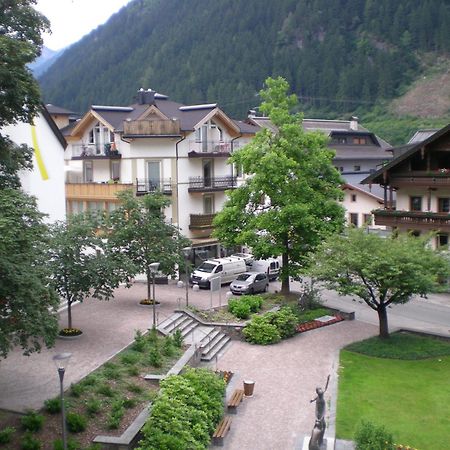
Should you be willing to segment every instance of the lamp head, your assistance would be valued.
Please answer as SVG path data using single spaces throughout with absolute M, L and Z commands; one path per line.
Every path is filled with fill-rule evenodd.
M 66 353 L 61 353 L 54 356 L 53 357 L 53 361 L 55 365 L 58 370 L 65 370 L 68 365 L 70 359 L 72 355 L 71 353 L 65 352 Z
M 159 268 L 160 264 L 159 262 L 156 262 L 149 264 L 149 268 L 152 273 L 155 273 Z

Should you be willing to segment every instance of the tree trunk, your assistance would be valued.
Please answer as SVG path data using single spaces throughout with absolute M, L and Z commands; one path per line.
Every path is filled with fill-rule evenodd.
M 149 269 L 148 267 L 146 271 L 147 285 L 147 298 L 149 301 L 152 297 L 151 296 L 151 274 Z
M 289 265 L 289 255 L 288 240 L 287 235 L 284 239 L 284 247 L 285 249 L 282 255 L 282 280 L 281 293 L 285 295 L 289 294 L 290 292 L 290 288 L 289 273 L 288 269 Z M 286 272 L 285 270 L 286 267 Z
M 379 319 L 379 334 L 380 338 L 386 339 L 389 338 L 388 321 L 387 315 L 386 306 L 383 302 L 378 306 L 377 311 Z
M 72 327 L 72 314 L 71 307 L 72 301 L 69 300 L 67 303 L 68 321 L 68 328 L 71 329 Z

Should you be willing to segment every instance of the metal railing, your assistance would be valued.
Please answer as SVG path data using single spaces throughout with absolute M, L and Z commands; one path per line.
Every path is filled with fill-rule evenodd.
M 112 144 L 106 143 L 108 144 L 72 144 L 72 157 L 77 157 L 75 158 L 84 157 L 88 158 L 91 157 L 110 157 L 112 158 L 121 156 L 118 150 L 113 148 Z
M 230 176 L 226 176 L 222 177 L 189 177 L 189 191 L 219 190 L 223 190 L 233 188 L 237 186 L 237 181 L 236 177 Z
M 236 142 L 226 141 L 200 141 L 190 140 L 189 143 L 189 152 L 201 153 L 224 154 L 228 155 L 234 150 L 240 147 L 240 143 Z
M 170 177 L 169 179 L 136 179 L 136 195 L 143 195 L 157 191 L 167 194 L 172 194 L 172 185 Z
M 211 214 L 190 214 L 190 223 L 189 227 L 192 228 L 205 228 L 212 227 L 212 223 L 214 218 L 216 215 L 215 213 Z

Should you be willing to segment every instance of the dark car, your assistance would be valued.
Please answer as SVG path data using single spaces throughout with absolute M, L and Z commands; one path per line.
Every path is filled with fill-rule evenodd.
M 239 275 L 230 285 L 230 289 L 233 294 L 251 294 L 259 292 L 267 292 L 269 284 L 269 280 L 266 273 L 258 272 L 246 272 Z

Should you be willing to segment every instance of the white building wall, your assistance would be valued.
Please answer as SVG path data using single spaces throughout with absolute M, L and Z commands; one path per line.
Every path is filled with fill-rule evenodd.
M 346 211 L 346 220 L 349 225 L 350 223 L 350 214 L 358 214 L 358 225 L 359 227 L 363 226 L 365 222 L 364 215 L 371 215 L 372 219 L 370 228 L 385 229 L 385 226 L 375 225 L 374 218 L 372 212 L 373 210 L 381 208 L 382 206 L 378 200 L 371 196 L 360 191 L 356 190 L 344 189 L 344 199 L 342 203 Z M 354 201 L 351 196 L 356 196 Z
M 20 177 L 23 188 L 27 193 L 36 197 L 38 209 L 42 212 L 48 215 L 45 221 L 52 222 L 59 220 L 64 220 L 66 216 L 65 197 L 64 149 L 43 115 L 39 114 L 34 120 L 38 145 L 43 164 L 42 171 L 38 167 L 35 150 L 33 154 L 33 170 L 20 172 Z M 25 144 L 33 149 L 32 128 L 30 124 L 21 122 L 4 128 L 1 132 L 7 135 L 18 145 Z
M 410 197 L 422 197 L 422 211 L 428 211 L 428 190 L 419 187 L 415 188 L 414 188 L 410 188 L 406 191 L 400 188 L 397 192 L 397 199 L 396 210 L 410 211 Z M 431 197 L 430 212 L 438 212 L 438 198 L 450 198 L 450 189 L 441 188 L 437 188 L 436 190 L 431 191 Z

